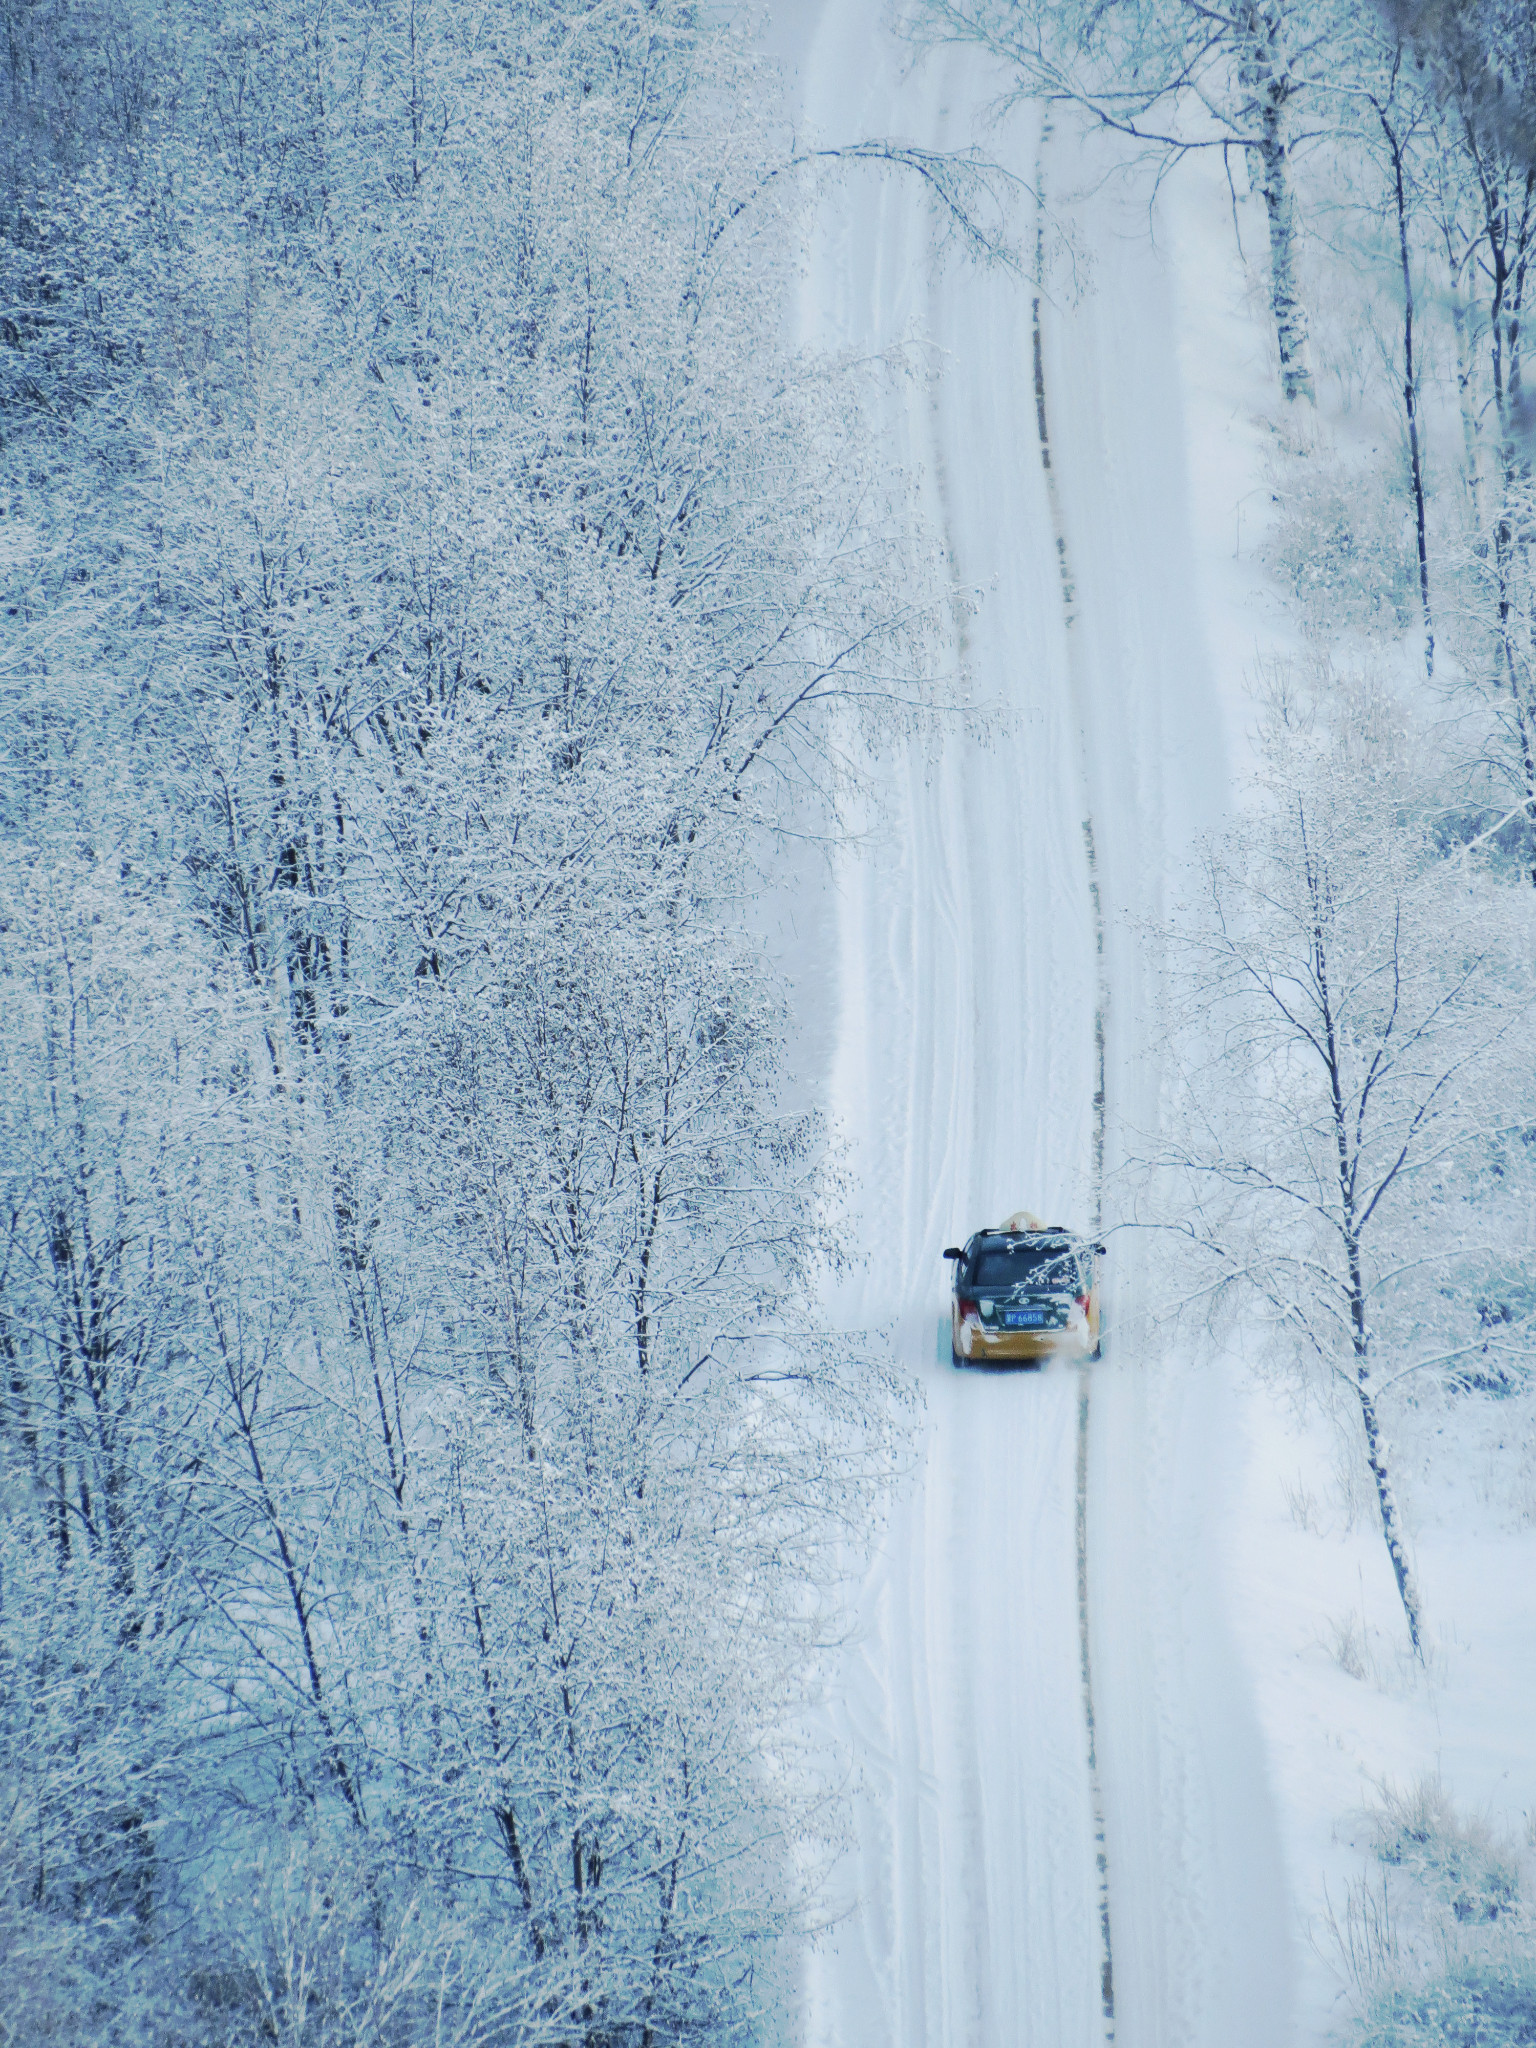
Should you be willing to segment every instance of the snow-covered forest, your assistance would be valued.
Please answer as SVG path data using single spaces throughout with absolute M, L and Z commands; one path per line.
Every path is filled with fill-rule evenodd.
M 1295 1489 L 1300 1533 L 1368 1537 L 1395 1611 L 1331 1626 L 1328 1679 L 1440 1711 L 1457 1639 L 1436 1534 L 1525 1540 L 1536 1518 L 1536 478 L 1525 290 L 1536 285 L 1536 13 L 1527 0 L 1119 0 L 833 0 L 800 9 L 804 105 L 751 20 L 688 0 L 0 1 L 0 1957 L 0 2041 L 133 2048 L 662 2048 L 662 2043 L 971 2044 L 1110 2039 L 1228 2048 L 1250 1971 L 1256 2043 L 1291 2023 L 1257 1976 L 1305 1933 L 1338 1987 L 1327 2027 L 1369 2048 L 1529 2042 L 1536 2022 L 1536 1820 L 1516 1840 L 1425 1772 L 1325 1817 L 1364 1858 L 1320 1917 L 1292 1830 L 1284 1900 L 1239 1940 L 1151 1901 L 1220 1890 L 1190 1782 L 1241 1746 L 1204 1737 L 1170 1644 L 1213 1530 L 1176 1537 L 1167 1581 L 1138 1578 L 1178 1510 L 1171 1443 L 1203 1374 L 1265 1389 L 1336 1461 L 1331 1500 Z M 1106 1365 L 984 1383 L 932 1369 L 942 1243 L 1047 1195 L 1111 1239 Z M 1225 265 L 1254 353 L 1241 478 L 1185 466 L 1174 368 Z M 1152 544 L 1202 522 L 1235 538 L 1244 628 L 1218 647 L 1208 569 Z M 1180 184 L 1220 198 L 1196 263 L 1170 226 Z M 920 1983 L 935 1898 L 962 1928 Z M 795 912 L 837 959 L 785 966 Z M 1269 1744 L 1282 1806 L 1311 1766 Z M 1191 736 L 1227 718 L 1229 765 Z M 1211 1464 L 1239 1462 L 1214 1403 Z M 1305 1992 L 1293 2038 L 1325 2038 Z
M 4 632 L 3 1127 L 3 1934 L 7 2041 L 727 2041 L 772 1999 L 775 1947 L 812 1880 L 830 1773 L 795 1740 L 831 1547 L 862 1519 L 884 1455 L 886 1383 L 854 1346 L 830 1351 L 813 1328 L 822 1160 L 811 1115 L 783 1097 L 787 1018 L 747 910 L 779 822 L 828 831 L 839 772 L 827 717 L 909 673 L 919 590 L 842 378 L 780 345 L 796 195 L 763 65 L 692 5 L 525 4 L 31 5 L 7 6 L 0 222 Z

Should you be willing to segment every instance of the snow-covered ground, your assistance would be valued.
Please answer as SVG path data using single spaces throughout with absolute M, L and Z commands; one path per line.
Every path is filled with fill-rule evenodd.
M 1505 1485 L 1479 1486 L 1470 1460 L 1460 1458 L 1426 1499 L 1412 1531 L 1429 1637 L 1428 1678 L 1415 1672 L 1372 1502 L 1345 1465 L 1329 1428 L 1300 1423 L 1290 1401 L 1254 1388 L 1243 1405 L 1239 1458 L 1247 1479 L 1232 1518 L 1221 1570 L 1245 1662 L 1256 1683 L 1263 1737 L 1275 1785 L 1298 1945 L 1298 2043 L 1328 2040 L 1347 2006 L 1347 1985 L 1329 1916 L 1343 1922 L 1350 1891 L 1367 1879 L 1378 1892 L 1383 1872 L 1369 1855 L 1368 1815 L 1388 1788 L 1407 1793 L 1426 1776 L 1437 1777 L 1458 1810 L 1519 1856 L 1532 1845 L 1536 1792 L 1536 1532 L 1511 1509 Z M 1412 1920 L 1411 1881 L 1389 1873 L 1397 1913 Z

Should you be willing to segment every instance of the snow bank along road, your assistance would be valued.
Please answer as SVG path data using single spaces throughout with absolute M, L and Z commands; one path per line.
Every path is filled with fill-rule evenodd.
M 1290 1926 L 1256 1737 L 1221 1627 L 1211 1550 L 1220 1540 L 1224 1411 L 1218 1391 L 1134 1329 L 1148 1254 L 1124 1236 L 1110 1248 L 1107 1361 L 1090 1373 L 956 1374 L 938 1352 L 946 1244 L 1022 1205 L 1081 1228 L 1092 1223 L 1096 1012 L 1102 1020 L 1110 1166 L 1128 1128 L 1156 1118 L 1156 1076 L 1138 1055 L 1151 993 L 1134 916 L 1152 912 L 1189 837 L 1223 800 L 1224 768 L 1186 511 L 1177 280 L 1149 239 L 1146 188 L 1120 183 L 1089 195 L 1076 139 L 1060 131 L 1044 142 L 1045 178 L 1084 259 L 1077 279 L 1058 263 L 1040 309 L 1039 370 L 1055 480 L 1043 468 L 1029 286 L 934 253 L 932 219 L 917 181 L 861 173 L 825 208 L 803 317 L 814 340 L 861 350 L 929 338 L 941 352 L 937 381 L 910 380 L 885 421 L 964 582 L 987 593 L 960 632 L 979 690 L 1012 710 L 1013 729 L 989 749 L 955 738 L 937 764 L 889 756 L 879 854 L 847 862 L 835 892 L 836 1024 L 828 1100 L 853 1146 L 868 1269 L 840 1314 L 899 1323 L 901 1346 L 928 1393 L 921 1458 L 869 1580 L 836 1707 L 858 1764 L 857 1846 L 844 1877 L 851 1911 L 810 1961 L 802 2021 L 807 2048 L 1069 2048 L 1097 2042 L 1257 2048 L 1289 2039 Z M 935 147 L 967 141 L 996 82 L 967 51 L 914 57 L 885 31 L 881 0 L 826 0 L 801 68 L 806 121 L 826 143 L 879 134 Z M 1078 1592 L 1082 1535 L 1099 1783 L 1090 1772 Z M 992 147 L 1033 181 L 1041 137 L 1026 113 Z M 1101 1803 L 1114 1995 L 1107 1999 L 1095 1803 Z M 1079 1531 L 1079 1406 L 1090 1399 Z M 1096 955 L 1092 856 L 1104 912 L 1103 962 Z

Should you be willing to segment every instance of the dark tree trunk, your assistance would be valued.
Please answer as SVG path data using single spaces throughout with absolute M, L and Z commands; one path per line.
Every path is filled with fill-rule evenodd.
M 1428 569 L 1425 494 L 1418 418 L 1414 345 L 1414 298 L 1408 236 L 1408 215 L 1401 143 L 1382 108 L 1376 109 L 1388 147 L 1393 169 L 1401 271 L 1404 299 L 1404 377 L 1403 392 L 1409 444 L 1411 480 L 1414 502 L 1420 595 L 1425 637 L 1426 673 L 1434 677 L 1434 634 Z
M 1383 1532 L 1415 1656 L 1423 1663 L 1422 1629 L 1420 1598 L 1406 1548 L 1373 1393 L 1370 1386 L 1369 1367 L 1363 1360 L 1358 1367 L 1356 1383 L 1369 1465 L 1375 1482 Z

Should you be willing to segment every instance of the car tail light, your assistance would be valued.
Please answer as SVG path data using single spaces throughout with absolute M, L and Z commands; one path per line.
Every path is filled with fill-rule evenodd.
M 1088 1313 L 1090 1298 L 1088 1294 L 1084 1293 L 1078 1295 L 1076 1298 L 1078 1306 L 1082 1309 L 1085 1315 Z
M 961 1299 L 958 1304 L 961 1321 L 980 1322 L 979 1306 L 976 1300 Z

